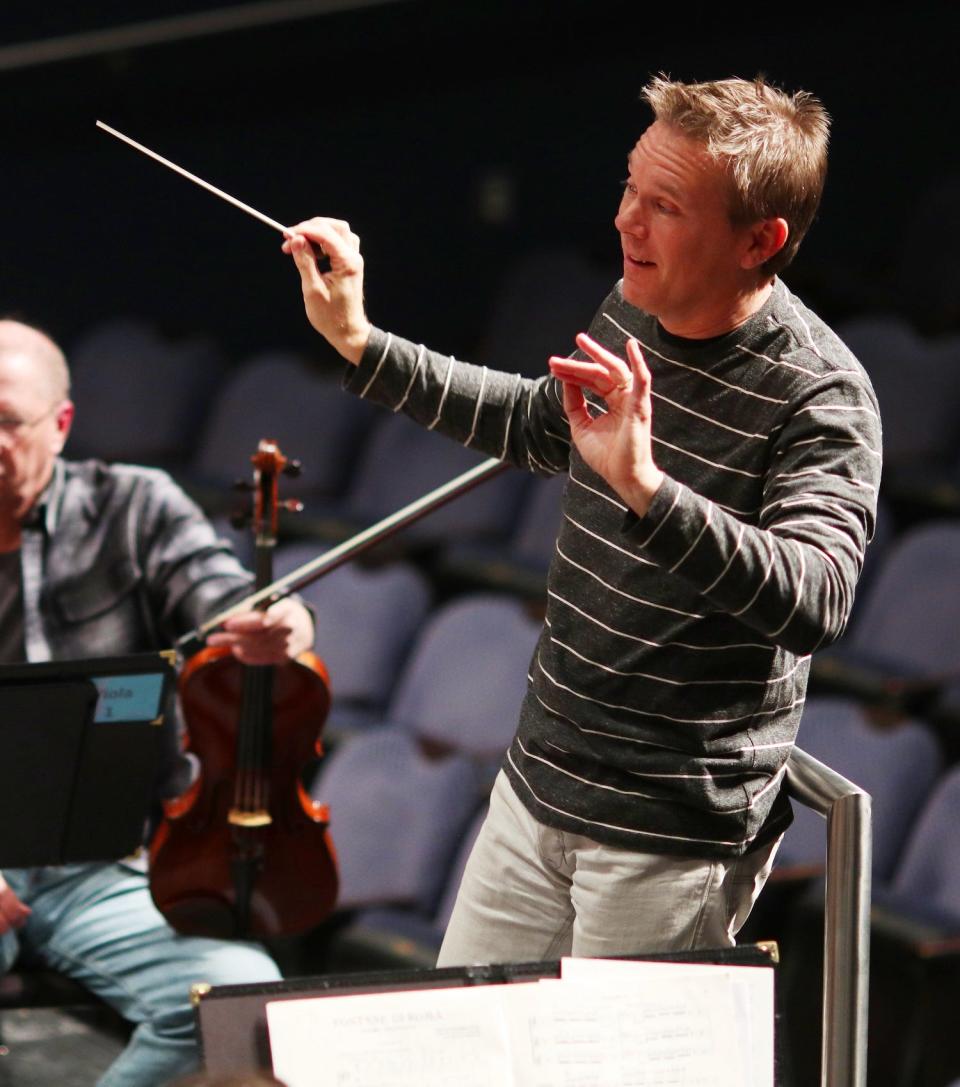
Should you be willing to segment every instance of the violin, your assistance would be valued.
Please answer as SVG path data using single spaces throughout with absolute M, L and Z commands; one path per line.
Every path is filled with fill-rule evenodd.
M 311 652 L 278 666 L 242 665 L 226 647 L 205 647 L 185 662 L 179 677 L 179 695 L 186 726 L 186 748 L 199 759 L 200 773 L 184 795 L 164 802 L 164 817 L 150 845 L 150 888 L 155 904 L 174 929 L 184 934 L 224 938 L 262 938 L 298 934 L 316 926 L 334 910 L 338 891 L 338 872 L 327 807 L 312 800 L 303 785 L 304 770 L 322 753 L 321 732 L 330 707 L 330 683 L 325 664 Z M 256 583 L 258 590 L 272 581 L 272 554 L 277 540 L 278 475 L 297 470 L 273 441 L 262 440 L 253 458 L 254 525 L 256 534 Z

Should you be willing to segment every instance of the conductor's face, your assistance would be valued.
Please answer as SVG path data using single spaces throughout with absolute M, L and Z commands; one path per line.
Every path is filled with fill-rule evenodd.
M 700 338 L 725 332 L 736 324 L 736 315 L 743 292 L 755 284 L 755 273 L 744 267 L 744 256 L 751 246 L 751 230 L 731 223 L 729 179 L 721 165 L 711 158 L 701 144 L 659 120 L 647 129 L 628 157 L 628 176 L 615 224 L 621 236 L 623 255 L 623 295 L 628 302 L 658 317 L 665 329 L 678 335 Z
M 14 350 L 0 353 L 0 516 L 20 520 L 26 515 L 49 481 L 55 458 L 62 449 L 72 420 L 72 403 L 53 396 L 44 366 L 27 352 Z

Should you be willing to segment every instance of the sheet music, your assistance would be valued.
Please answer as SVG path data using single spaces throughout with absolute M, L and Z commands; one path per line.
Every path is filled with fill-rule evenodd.
M 266 1010 L 275 1074 L 290 1087 L 450 1087 L 453 1083 L 460 1087 L 508 1087 L 513 1082 L 506 1024 L 501 1004 L 501 986 L 486 985 L 467 988 L 415 990 L 267 1002 Z
M 739 1042 L 740 1061 L 743 1071 L 742 1087 L 774 1087 L 774 977 L 772 967 L 728 966 L 695 963 L 641 962 L 626 960 L 564 958 L 561 962 L 561 978 L 590 984 L 618 984 L 617 979 L 631 979 L 630 984 L 659 986 L 663 978 L 684 976 L 693 980 L 727 975 L 731 985 L 734 1036 Z
M 735 1037 L 729 978 L 680 978 L 659 980 L 656 987 L 584 984 L 567 981 L 540 981 L 535 995 L 505 993 L 505 999 L 513 1006 L 507 1016 L 511 1037 L 517 1087 L 743 1087 L 742 1065 Z
M 419 989 L 268 1002 L 266 1010 L 275 1072 L 289 1087 L 459 1087 L 773 1087 L 772 1016 L 772 969 L 611 960 L 564 960 L 560 979 L 446 989 Z

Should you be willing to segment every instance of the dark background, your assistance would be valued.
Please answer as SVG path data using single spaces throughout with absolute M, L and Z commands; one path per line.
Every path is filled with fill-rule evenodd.
M 958 169 L 958 62 L 955 5 L 874 6 L 842 13 L 756 5 L 682 6 L 608 0 L 395 2 L 334 10 L 272 25 L 43 63 L 8 63 L 12 45 L 211 8 L 215 3 L 148 3 L 47 3 L 1 16 L 0 85 L 3 100 L 0 308 L 46 327 L 67 346 L 92 323 L 116 315 L 144 316 L 169 333 L 212 332 L 235 359 L 267 346 L 322 350 L 304 320 L 295 272 L 279 251 L 280 235 L 98 130 L 98 117 L 281 222 L 321 213 L 347 218 L 364 240 L 369 312 L 376 323 L 467 357 L 480 339 L 500 278 L 518 255 L 546 246 L 574 246 L 617 276 L 619 247 L 612 223 L 627 152 L 647 120 L 637 92 L 653 72 L 693 80 L 763 72 L 785 88 L 817 92 L 834 117 L 830 176 L 821 214 L 786 280 L 830 319 L 867 308 L 899 307 L 927 325 L 948 324 L 959 232 L 952 201 L 930 191 Z

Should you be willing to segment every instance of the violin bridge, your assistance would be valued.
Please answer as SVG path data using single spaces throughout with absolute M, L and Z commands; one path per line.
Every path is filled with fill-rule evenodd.
M 272 817 L 266 809 L 254 810 L 234 809 L 230 810 L 228 817 L 228 822 L 233 825 L 244 827 L 257 827 L 272 824 Z

